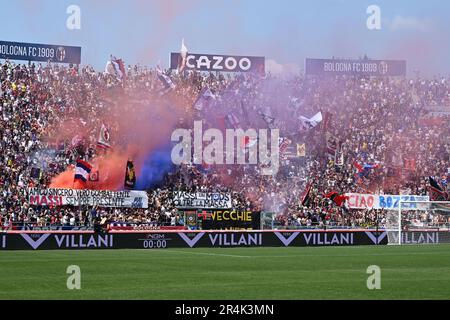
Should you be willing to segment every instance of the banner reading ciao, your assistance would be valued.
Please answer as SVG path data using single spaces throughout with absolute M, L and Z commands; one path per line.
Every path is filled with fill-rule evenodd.
M 429 201 L 429 196 L 407 195 L 378 195 L 368 194 L 348 193 L 345 195 L 349 197 L 347 201 L 347 206 L 352 209 L 377 209 L 394 210 L 398 210 L 399 208 L 400 201 Z M 418 205 L 415 203 L 402 203 L 402 208 L 410 210 L 418 210 Z

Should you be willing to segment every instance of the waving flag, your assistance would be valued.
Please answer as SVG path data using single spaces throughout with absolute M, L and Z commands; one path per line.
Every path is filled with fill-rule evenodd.
M 308 183 L 306 186 L 304 191 L 301 195 L 301 205 L 304 206 L 309 204 L 310 200 L 310 193 L 312 185 L 312 183 Z
M 284 160 L 296 157 L 296 153 L 294 152 L 290 146 L 292 142 L 291 140 L 287 138 L 282 137 L 278 139 L 279 147 L 279 151 L 280 157 Z
M 105 73 L 107 74 L 116 75 L 116 72 L 115 67 L 111 60 L 108 60 L 105 67 Z
M 103 124 L 102 124 L 99 136 L 97 143 L 97 147 L 103 149 L 107 149 L 111 148 L 110 141 L 110 136 L 109 131 L 105 125 Z
M 287 138 L 282 137 L 280 138 L 279 139 L 279 150 L 280 154 L 283 154 L 291 143 L 293 142 Z
M 216 99 L 216 97 L 208 87 L 204 87 L 201 91 L 198 97 L 194 103 L 193 106 L 196 110 L 201 111 L 206 107 L 210 106 L 211 101 Z
M 300 144 L 297 144 L 297 157 L 305 157 L 306 155 L 306 144 L 304 143 Z
M 434 178 L 430 176 L 429 178 L 429 182 L 430 186 L 429 185 L 430 200 L 435 201 L 445 201 L 449 200 L 449 196 L 447 192 L 445 192 L 445 191 Z
M 124 187 L 128 189 L 132 189 L 135 187 L 136 181 L 136 177 L 135 170 L 134 166 L 133 161 L 129 160 L 127 161 L 125 177 Z
M 113 63 L 116 69 L 117 73 L 120 79 L 125 79 L 126 77 L 125 65 L 122 59 L 116 59 L 116 57 L 113 61 Z
M 349 196 L 344 195 L 340 195 L 339 193 L 335 191 L 332 191 L 324 195 L 325 197 L 332 200 L 337 206 L 342 206 L 345 202 L 345 201 L 349 199 Z
M 339 166 L 343 166 L 344 164 L 344 153 L 340 150 L 338 150 L 335 155 L 335 165 Z
M 105 73 L 113 75 L 122 80 L 126 78 L 126 74 L 125 67 L 124 63 L 122 59 L 118 59 L 115 57 L 111 55 L 109 60 L 107 62 L 105 69 Z
M 301 130 L 308 130 L 313 128 L 317 126 L 322 120 L 322 114 L 323 113 L 319 112 L 316 114 L 311 118 L 309 118 L 302 116 L 299 117 L 300 122 L 300 126 Z
M 354 163 L 353 163 L 357 170 L 360 178 L 365 177 L 367 177 L 369 174 L 371 169 L 375 169 L 379 167 L 379 164 L 372 164 L 366 163 L 362 165 L 355 161 Z
M 179 58 L 178 59 L 178 64 L 177 69 L 179 73 L 182 73 L 185 68 L 186 64 L 186 60 L 188 52 L 188 51 L 184 43 L 184 39 L 183 37 L 182 41 Z
M 74 181 L 78 181 L 84 184 L 88 181 L 90 172 L 91 172 L 92 166 L 87 162 L 83 160 L 79 159 L 78 161 L 77 159 L 75 170 Z
M 163 95 L 176 88 L 175 84 L 172 82 L 171 78 L 163 73 L 159 66 L 157 66 L 156 69 L 158 79 L 160 80 L 164 87 L 164 88 L 160 93 L 160 95 Z
M 247 153 L 247 151 L 257 143 L 258 139 L 257 137 L 244 136 L 242 139 L 241 148 L 245 151 L 243 152 Z
M 328 132 L 326 132 L 325 135 L 326 141 L 327 153 L 329 157 L 334 158 L 338 149 L 339 149 L 339 141 L 337 137 Z

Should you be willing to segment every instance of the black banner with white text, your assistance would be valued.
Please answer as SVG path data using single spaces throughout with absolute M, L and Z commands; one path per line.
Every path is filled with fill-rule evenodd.
M 132 232 L 118 231 L 106 233 L 98 233 L 83 231 L 62 231 L 58 232 L 34 231 L 25 232 L 11 231 L 0 235 L 0 250 L 77 249 L 162 249 L 171 248 L 195 248 L 200 247 L 204 248 L 223 247 L 291 247 L 314 246 L 342 246 L 365 245 L 384 245 L 388 244 L 386 231 L 365 230 L 306 230 L 254 231 L 250 230 L 242 231 L 206 231 L 202 230 L 196 231 L 156 231 L 138 231 Z M 407 243 L 433 243 L 441 238 L 446 238 L 435 233 L 427 234 L 423 232 L 405 236 Z
M 206 54 L 188 53 L 186 59 L 186 69 L 190 70 L 207 71 L 215 72 L 213 71 L 228 72 L 252 72 L 264 74 L 265 70 L 265 57 L 249 56 L 237 56 L 214 54 Z M 177 69 L 180 53 L 172 52 L 170 60 L 170 69 Z

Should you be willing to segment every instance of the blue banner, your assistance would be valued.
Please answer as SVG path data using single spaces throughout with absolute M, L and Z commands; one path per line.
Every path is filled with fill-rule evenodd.
M 379 208 L 388 210 L 399 209 L 400 201 L 429 201 L 429 196 L 406 195 L 379 195 Z M 402 203 L 402 209 L 416 210 L 422 207 L 416 203 L 412 202 Z
M 372 60 L 366 59 L 362 60 L 326 59 L 313 59 L 307 58 L 305 62 L 305 71 L 306 75 L 331 75 L 374 76 L 406 76 L 406 60 Z
M 41 44 L 0 41 L 0 59 L 2 59 L 36 61 L 63 63 L 67 63 L 80 64 L 81 60 L 81 47 L 59 45 Z

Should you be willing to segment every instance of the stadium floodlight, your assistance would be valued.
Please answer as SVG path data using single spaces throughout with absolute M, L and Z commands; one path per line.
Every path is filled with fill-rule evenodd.
M 392 245 L 410 243 L 423 243 L 418 241 L 408 241 L 408 235 L 418 231 L 425 232 L 431 232 L 444 231 L 449 232 L 448 223 L 440 223 L 438 217 L 445 217 L 448 222 L 448 216 L 450 216 L 450 201 L 400 201 L 398 207 L 398 211 L 387 211 L 385 226 L 388 238 L 388 244 Z M 446 237 L 448 241 L 444 242 L 450 242 L 450 237 Z

